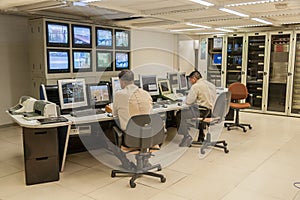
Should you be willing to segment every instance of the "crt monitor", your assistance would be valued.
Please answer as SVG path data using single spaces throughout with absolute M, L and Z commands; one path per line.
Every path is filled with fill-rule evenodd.
M 221 65 L 222 63 L 222 54 L 214 54 L 213 57 L 213 65 Z
M 154 96 L 155 95 L 159 95 L 159 93 L 157 77 L 156 75 L 140 75 L 140 80 L 141 88 L 149 92 L 149 94 Z
M 118 70 L 129 69 L 130 62 L 129 61 L 129 52 L 115 52 L 115 70 Z
M 48 49 L 47 52 L 47 67 L 48 73 L 66 73 L 70 72 L 70 59 L 69 50 L 55 49 Z
M 97 48 L 107 48 L 111 49 L 113 46 L 113 30 L 108 28 L 106 28 L 96 27 L 96 44 Z
M 178 76 L 179 81 L 179 85 L 181 90 L 188 89 L 188 85 L 187 80 L 185 74 L 186 73 L 179 73 L 179 78 Z
M 69 47 L 69 25 L 64 23 L 53 22 L 47 21 L 46 24 L 46 38 L 47 46 L 52 47 Z
M 76 25 L 72 25 L 72 45 L 73 47 L 84 48 L 91 48 L 92 46 L 92 39 L 91 34 L 92 30 L 90 26 Z
M 166 80 L 159 80 L 158 83 L 161 94 L 164 95 L 172 93 L 170 85 L 169 80 L 165 79 Z
M 112 92 L 113 96 L 118 90 L 121 90 L 121 87 L 120 82 L 118 77 L 111 77 Z
M 96 108 L 103 107 L 108 104 L 111 103 L 110 87 L 109 83 L 100 83 L 98 84 L 88 84 L 87 87 L 89 98 L 89 105 Z
M 176 89 L 180 89 L 179 88 L 178 73 L 177 72 L 173 72 L 171 73 L 167 73 L 167 78 L 169 79 L 170 85 L 173 91 Z
M 58 80 L 58 87 L 60 103 L 61 109 L 71 109 L 76 108 L 83 107 L 88 105 L 87 101 L 87 97 L 85 81 L 84 79 L 61 79 L 63 80 Z
M 92 71 L 92 60 L 91 56 L 92 52 L 89 50 L 73 50 L 73 72 L 83 72 Z

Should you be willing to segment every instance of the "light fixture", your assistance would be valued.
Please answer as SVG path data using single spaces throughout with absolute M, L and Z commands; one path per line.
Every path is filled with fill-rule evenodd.
M 191 31 L 204 30 L 203 28 L 196 28 L 192 29 L 177 29 L 169 30 L 172 32 L 178 32 Z
M 194 40 L 194 49 L 197 50 L 199 49 L 199 40 Z
M 186 23 L 186 25 L 197 27 L 204 28 L 211 28 L 211 27 L 197 24 L 191 23 L 187 22 L 189 23 Z
M 202 32 L 200 33 L 196 33 L 196 35 L 216 35 L 220 36 L 225 35 L 224 32 Z
M 262 19 L 256 18 L 251 18 L 251 20 L 252 20 L 266 24 L 271 24 L 273 23 Z
M 230 30 L 222 28 L 215 28 L 215 30 L 227 32 L 235 32 L 232 30 Z
M 200 0 L 190 0 L 190 1 L 206 6 L 214 6 L 214 4 L 206 1 Z
M 284 0 L 264 0 L 260 1 L 257 1 L 247 2 L 232 4 L 225 5 L 225 7 L 229 7 L 242 6 L 254 5 L 259 4 L 272 3 L 277 2 L 281 2 Z
M 243 17 L 248 17 L 250 16 L 236 11 L 225 8 L 219 8 L 219 10 L 232 14 L 237 15 Z

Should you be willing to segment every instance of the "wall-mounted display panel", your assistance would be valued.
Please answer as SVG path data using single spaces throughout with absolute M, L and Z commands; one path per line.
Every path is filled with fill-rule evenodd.
M 79 48 L 91 48 L 92 46 L 92 30 L 91 26 L 75 25 L 73 23 L 72 28 L 72 47 Z
M 96 53 L 96 70 L 99 71 L 112 71 L 113 69 L 113 55 L 112 51 L 103 51 L 97 50 Z
M 116 51 L 115 54 L 115 70 L 117 71 L 125 69 L 129 69 L 130 67 L 130 52 L 126 52 Z
M 63 49 L 48 49 L 47 52 L 47 72 L 50 73 L 66 73 L 70 72 L 70 55 L 69 50 Z
M 130 48 L 130 32 L 127 30 L 125 30 L 115 29 L 115 33 L 114 31 L 115 37 L 115 47 L 116 49 L 120 49 L 129 50 Z
M 73 50 L 73 72 L 85 72 L 92 71 L 92 52 L 89 50 Z
M 97 48 L 112 49 L 113 47 L 113 30 L 109 28 L 96 27 L 96 46 Z
M 46 21 L 46 43 L 48 47 L 68 47 L 70 46 L 69 31 L 69 24 L 65 23 L 54 22 Z

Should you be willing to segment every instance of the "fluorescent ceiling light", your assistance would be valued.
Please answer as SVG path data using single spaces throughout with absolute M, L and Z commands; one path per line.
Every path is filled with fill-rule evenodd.
M 242 6 L 254 5 L 259 4 L 272 3 L 277 2 L 281 2 L 284 0 L 264 0 L 260 1 L 257 1 L 247 2 L 232 4 L 225 5 L 225 7 L 229 7 Z
M 224 32 L 203 32 L 201 33 L 196 33 L 196 35 L 220 35 L 218 36 L 224 35 Z
M 200 0 L 190 0 L 190 1 L 206 6 L 214 6 L 214 4 L 206 1 Z
M 237 15 L 243 17 L 248 17 L 250 16 L 236 11 L 225 8 L 220 8 L 219 10 L 232 14 Z
M 215 30 L 227 32 L 233 32 L 235 31 L 231 30 L 220 28 L 215 28 Z
M 272 23 L 262 19 L 256 18 L 251 18 L 251 20 L 252 20 L 266 24 L 272 24 Z
M 201 28 L 195 28 L 193 29 L 174 29 L 169 31 L 173 32 L 177 32 L 190 31 L 203 30 L 205 29 Z
M 186 25 L 197 27 L 204 28 L 211 28 L 211 27 L 197 24 L 190 23 L 186 23 Z

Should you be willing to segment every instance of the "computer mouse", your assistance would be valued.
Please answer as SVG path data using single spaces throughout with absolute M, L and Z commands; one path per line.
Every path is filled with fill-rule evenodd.
M 108 118 L 109 117 L 113 117 L 113 114 L 111 113 L 107 113 Z
M 183 104 L 180 102 L 178 102 L 177 105 L 180 106 Z

